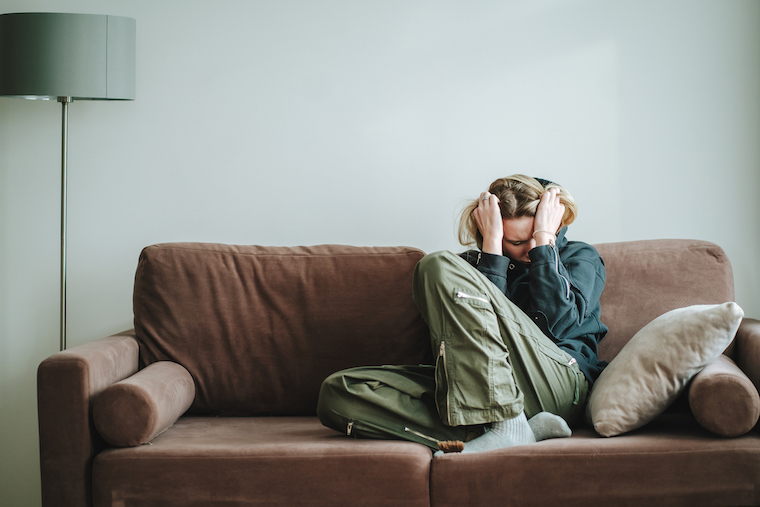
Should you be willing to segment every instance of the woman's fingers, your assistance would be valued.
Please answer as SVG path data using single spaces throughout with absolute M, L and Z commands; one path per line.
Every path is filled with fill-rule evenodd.
M 484 192 L 480 195 L 478 204 L 473 213 L 477 226 L 483 238 L 483 250 L 489 253 L 501 254 L 501 243 L 503 235 L 503 223 L 501 217 L 498 198 L 494 195 L 488 192 Z
M 555 188 L 551 188 L 544 193 L 540 200 L 536 214 L 534 226 L 536 231 L 548 231 L 555 235 L 560 226 L 564 215 L 565 207 L 560 200 L 559 189 Z
M 492 202 L 498 203 L 498 198 L 494 195 L 487 191 L 480 194 L 479 202 L 479 206 L 481 204 L 489 204 L 494 203 Z

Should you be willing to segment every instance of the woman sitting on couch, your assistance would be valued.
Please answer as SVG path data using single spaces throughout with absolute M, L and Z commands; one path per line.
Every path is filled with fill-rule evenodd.
M 419 442 L 438 450 L 440 441 L 466 441 L 464 452 L 487 451 L 571 434 L 568 427 L 581 419 L 590 387 L 605 366 L 597 357 L 598 344 L 608 330 L 600 320 L 600 298 L 605 282 L 604 262 L 590 244 L 568 241 L 564 234 L 577 215 L 576 203 L 564 188 L 551 182 L 518 174 L 497 180 L 461 213 L 459 239 L 465 245 L 476 244 L 479 250 L 457 255 L 445 251 L 428 255 L 419 262 L 414 272 L 413 297 L 428 327 L 436 365 L 359 367 L 332 374 L 322 385 L 317 411 L 322 424 L 355 437 L 400 438 Z

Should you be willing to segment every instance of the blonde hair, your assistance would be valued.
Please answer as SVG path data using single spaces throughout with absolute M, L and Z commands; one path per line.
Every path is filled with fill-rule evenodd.
M 565 210 L 560 227 L 568 226 L 576 219 L 578 211 L 575 201 L 566 189 L 555 183 L 519 174 L 515 174 L 507 177 L 498 179 L 491 184 L 488 191 L 498 197 L 502 219 L 508 219 L 521 218 L 526 216 L 535 217 L 539 202 L 541 197 L 548 189 L 555 188 L 559 189 L 560 202 L 565 206 Z M 461 244 L 465 246 L 477 245 L 478 248 L 482 248 L 483 238 L 478 229 L 473 213 L 478 206 L 479 198 L 466 205 L 462 210 L 459 217 L 458 239 Z

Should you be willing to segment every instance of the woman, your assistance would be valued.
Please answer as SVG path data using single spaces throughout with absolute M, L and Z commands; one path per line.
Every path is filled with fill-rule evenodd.
M 430 330 L 432 348 L 437 357 L 435 366 L 394 366 L 353 368 L 329 376 L 323 384 L 317 411 L 324 425 L 355 436 L 377 438 L 402 438 L 419 442 L 436 449 L 440 441 L 466 441 L 464 453 L 492 450 L 571 434 L 565 420 L 572 425 L 582 417 L 589 389 L 605 365 L 597 357 L 597 345 L 608 329 L 600 322 L 600 298 L 606 277 L 603 261 L 591 245 L 565 239 L 566 228 L 577 216 L 577 208 L 568 191 L 554 183 L 518 174 L 497 180 L 461 213 L 459 239 L 465 245 L 475 243 L 479 249 L 458 256 L 446 251 L 428 255 L 419 262 L 414 273 L 413 297 Z M 486 432 L 472 439 L 481 427 Z

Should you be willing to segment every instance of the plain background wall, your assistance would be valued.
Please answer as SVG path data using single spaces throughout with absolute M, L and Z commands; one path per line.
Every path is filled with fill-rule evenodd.
M 69 108 L 69 345 L 81 344 L 131 327 L 131 289 L 140 248 L 156 242 L 195 241 L 275 245 L 338 243 L 358 245 L 412 245 L 428 251 L 459 248 L 454 239 L 454 218 L 464 200 L 478 195 L 495 178 L 520 171 L 552 179 L 568 187 L 580 204 L 580 216 L 568 236 L 594 243 L 659 238 L 696 238 L 720 243 L 733 261 L 738 301 L 749 316 L 760 317 L 760 282 L 758 278 L 760 157 L 760 0 L 493 0 L 249 0 L 0 0 L 0 12 L 50 11 L 122 15 L 137 19 L 137 100 L 133 102 L 74 102 Z M 60 149 L 60 104 L 0 97 L 0 505 L 39 504 L 36 386 L 36 365 L 58 349 Z

